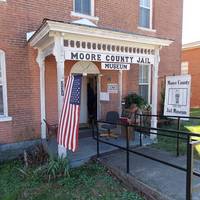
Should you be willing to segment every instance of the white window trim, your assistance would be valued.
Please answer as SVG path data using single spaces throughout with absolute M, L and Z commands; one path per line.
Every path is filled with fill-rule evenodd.
M 156 30 L 154 29 L 152 29 L 138 26 L 138 29 L 145 31 L 152 32 L 154 32 L 155 34 Z
M 76 17 L 88 19 L 88 20 L 99 21 L 99 18 L 94 16 L 87 15 L 79 13 L 72 11 L 71 12 L 71 16 Z
M 140 83 L 140 79 L 139 82 L 139 86 L 149 85 L 147 86 L 149 86 L 148 89 L 148 103 L 151 104 L 151 65 L 146 65 L 145 63 L 145 66 L 148 66 L 149 70 L 148 71 L 148 76 L 149 82 L 147 83 Z M 139 65 L 139 67 L 142 67 L 144 65 Z
M 154 30 L 153 27 L 153 0 L 150 0 L 150 7 L 141 6 L 140 2 L 139 5 L 139 13 L 140 11 L 140 7 L 147 8 L 145 9 L 150 9 L 150 27 L 149 28 L 138 26 L 138 29 L 141 29 L 147 31 L 156 32 L 155 28 Z
M 76 12 L 75 9 L 75 0 L 73 0 L 73 11 L 71 11 L 71 16 L 83 18 L 87 18 L 86 19 L 98 21 L 100 19 L 97 17 L 95 17 L 95 4 L 94 0 L 91 0 L 91 15 L 88 15 Z
M 2 72 L 2 81 L 3 85 L 2 83 L 3 87 L 3 98 L 4 114 L 2 115 L 0 115 L 0 122 L 5 121 L 9 121 L 13 119 L 10 117 L 8 117 L 8 109 L 7 94 L 7 85 L 6 70 L 5 52 L 2 50 L 0 50 L 0 58 L 2 59 L 0 59 L 2 70 L 1 68 Z

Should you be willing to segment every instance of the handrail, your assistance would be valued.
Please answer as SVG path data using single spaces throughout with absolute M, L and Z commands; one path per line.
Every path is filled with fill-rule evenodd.
M 127 126 L 140 129 L 149 129 L 157 131 L 169 132 L 173 133 L 177 133 L 177 130 L 167 129 L 161 128 L 157 128 L 145 126 L 141 126 L 132 124 L 127 125 L 123 123 L 114 123 L 102 120 L 97 120 L 97 123 L 103 123 L 115 125 L 122 126 Z M 200 134 L 196 133 L 194 133 L 183 131 L 178 131 L 180 135 L 181 134 L 182 134 L 186 136 L 189 134 L 192 137 L 200 137 Z
M 167 118 L 174 118 L 179 119 L 177 118 L 184 119 L 199 119 L 200 121 L 200 117 L 196 117 L 190 116 L 189 117 L 183 116 L 178 116 L 168 115 L 164 116 L 162 115 L 158 115 L 144 114 L 135 113 L 135 115 L 140 116 L 147 116 L 152 117 Z
M 192 187 L 192 177 L 195 176 L 200 177 L 200 173 L 194 170 L 193 169 L 193 149 L 195 146 L 200 144 L 200 141 L 196 141 L 191 138 L 194 137 L 199 137 L 200 139 L 200 134 L 196 133 L 192 133 L 184 131 L 168 129 L 149 127 L 134 124 L 118 123 L 113 123 L 106 121 L 102 120 L 98 120 L 97 123 L 97 136 L 93 138 L 97 141 L 97 157 L 101 156 L 100 155 L 99 144 L 100 142 L 109 145 L 113 146 L 120 149 L 124 151 L 126 151 L 126 169 L 128 174 L 130 170 L 129 168 L 130 166 L 129 157 L 129 153 L 132 153 L 152 160 L 166 165 L 180 170 L 186 172 L 186 200 L 192 200 L 192 194 L 193 190 L 195 190 L 200 189 L 200 185 L 198 185 L 194 187 Z M 159 159 L 149 155 L 130 149 L 128 133 L 128 127 L 132 127 L 141 134 L 152 134 L 160 136 L 168 137 L 178 139 L 176 140 L 182 139 L 187 141 L 187 167 L 185 168 L 166 161 L 164 160 Z M 126 147 L 111 143 L 107 141 L 105 141 L 99 138 L 99 130 L 98 123 L 105 123 L 125 127 L 126 133 Z M 174 135 L 163 134 L 159 132 L 163 132 L 176 133 L 176 136 Z M 179 125 L 178 128 L 181 124 L 177 124 Z M 179 136 L 182 135 L 182 137 Z M 188 137 L 183 137 L 186 136 Z

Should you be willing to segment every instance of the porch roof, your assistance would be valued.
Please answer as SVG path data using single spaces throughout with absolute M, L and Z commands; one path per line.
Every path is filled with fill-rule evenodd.
M 173 44 L 173 40 L 162 38 L 148 36 L 136 34 L 131 32 L 125 32 L 117 30 L 108 29 L 90 26 L 83 25 L 79 24 L 75 24 L 67 22 L 51 20 L 49 19 L 45 19 L 41 26 L 38 29 L 29 40 L 30 45 L 34 47 L 39 48 L 43 40 L 53 37 L 56 33 L 61 33 L 64 38 L 72 37 L 75 38 L 82 39 L 88 37 L 99 42 L 104 42 L 105 44 L 107 40 L 110 44 L 114 44 L 119 45 L 124 44 L 130 46 L 134 45 L 135 46 L 145 46 L 148 48 L 156 48 L 162 46 L 169 46 L 172 42 Z

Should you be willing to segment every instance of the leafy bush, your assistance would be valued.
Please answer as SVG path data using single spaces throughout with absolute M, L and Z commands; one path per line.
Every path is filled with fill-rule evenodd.
M 138 106 L 136 107 L 142 108 L 147 105 L 147 103 L 142 97 L 135 93 L 132 93 L 130 94 L 124 98 L 125 102 L 125 108 L 131 108 L 129 107 L 133 104 L 135 104 Z
M 62 158 L 53 159 L 51 158 L 48 163 L 46 170 L 47 170 L 47 174 L 49 178 L 50 181 L 52 178 L 55 179 L 59 177 L 64 177 L 69 176 L 69 160 L 66 158 L 60 157 Z
M 161 94 L 160 107 L 160 115 L 164 115 L 164 111 L 165 97 L 165 89 L 164 86 L 161 90 Z
M 21 156 L 23 161 L 26 166 L 26 167 L 35 165 L 38 166 L 36 165 L 41 165 L 45 164 L 48 160 L 49 156 L 45 149 L 44 148 L 42 144 L 38 144 L 40 145 L 36 145 L 33 149 L 26 151 L 24 151 L 24 155 Z
M 24 178 L 31 180 L 36 180 L 34 179 L 40 180 L 44 179 L 49 181 L 56 178 L 69 176 L 69 162 L 67 158 L 61 158 L 63 157 L 59 158 L 53 159 L 55 158 L 50 158 L 46 164 L 38 167 L 37 168 L 33 170 L 30 168 L 25 167 L 23 168 L 18 168 L 18 170 Z

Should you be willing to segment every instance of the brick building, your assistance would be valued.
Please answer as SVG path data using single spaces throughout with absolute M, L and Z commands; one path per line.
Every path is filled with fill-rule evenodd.
M 199 84 L 200 66 L 200 42 L 198 41 L 199 42 L 187 43 L 189 44 L 184 44 L 182 48 L 182 62 L 181 73 L 184 74 L 190 74 L 192 78 L 191 93 L 191 107 L 194 108 L 198 108 L 200 107 L 200 103 Z
M 80 73 L 84 74 L 86 85 L 89 80 L 96 83 L 97 93 L 97 112 L 98 118 L 102 118 L 108 110 L 114 110 L 121 111 L 121 99 L 131 92 L 136 92 L 143 96 L 152 106 L 152 113 L 156 115 L 159 102 L 161 81 L 165 75 L 180 74 L 181 57 L 182 13 L 183 2 L 179 0 L 162 1 L 158 0 L 111 0 L 70 0 L 44 1 L 20 0 L 16 1 L 8 0 L 0 0 L 0 64 L 0 145 L 11 144 L 46 137 L 44 119 L 51 123 L 57 123 L 62 105 L 62 87 L 67 76 L 71 73 Z M 83 54 L 88 52 L 95 56 L 99 53 L 103 56 L 107 55 L 107 62 L 116 62 L 116 54 L 124 58 L 119 63 L 130 64 L 130 71 L 114 70 L 102 70 L 101 61 L 96 58 L 82 58 Z M 119 92 L 109 94 L 109 101 L 101 101 L 99 93 L 106 93 L 108 84 L 118 84 Z M 81 117 L 82 123 L 86 122 L 84 107 L 82 106 Z M 83 53 L 78 57 L 69 57 L 73 53 Z M 151 126 L 156 126 L 157 121 L 153 117 Z M 126 56 L 130 60 L 123 61 Z M 133 61 L 130 56 L 138 59 Z M 83 91 L 87 92 L 85 84 Z M 87 102 L 81 102 L 84 106 Z

